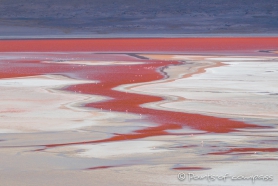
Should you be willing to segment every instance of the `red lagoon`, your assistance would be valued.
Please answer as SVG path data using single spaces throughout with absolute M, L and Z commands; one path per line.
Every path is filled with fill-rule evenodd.
M 161 110 L 157 110 L 148 108 L 142 108 L 140 105 L 147 103 L 161 101 L 161 97 L 122 92 L 113 90 L 115 87 L 126 84 L 148 82 L 166 78 L 161 69 L 170 65 L 180 65 L 179 61 L 163 61 L 147 59 L 141 59 L 124 56 L 122 56 L 121 60 L 125 61 L 144 62 L 143 64 L 121 65 L 106 65 L 84 66 L 68 64 L 50 63 L 43 63 L 39 60 L 35 61 L 26 60 L 22 61 L 13 61 L 0 69 L 0 78 L 24 77 L 25 76 L 49 74 L 58 74 L 67 75 L 89 80 L 98 80 L 100 83 L 83 84 L 67 87 L 66 90 L 80 93 L 105 96 L 111 98 L 105 101 L 90 103 L 84 106 L 110 111 L 127 112 L 137 114 L 143 116 L 142 122 L 149 121 L 155 124 L 155 126 L 146 127 L 132 132 L 128 134 L 115 134 L 109 138 L 95 141 L 84 141 L 61 144 L 49 144 L 44 147 L 51 147 L 76 144 L 94 143 L 137 139 L 146 137 L 172 134 L 170 130 L 178 130 L 187 127 L 210 133 L 226 133 L 245 128 L 263 128 L 260 126 L 243 122 L 231 120 L 227 118 L 220 118 L 198 114 L 194 114 Z M 94 52 L 101 51 L 111 52 L 128 51 L 134 51 L 139 53 L 142 51 L 186 51 L 233 50 L 246 49 L 250 50 L 265 49 L 272 49 L 278 46 L 278 38 L 202 38 L 180 39 L 173 39 L 85 39 L 33 40 L 4 40 L 0 41 L 0 51 L 5 52 L 23 52 L 68 51 L 90 51 Z M 118 54 L 104 54 L 102 60 L 115 57 L 119 58 Z M 186 135 L 183 132 L 179 135 Z
M 36 52 L 51 51 L 55 52 L 60 51 L 75 51 L 112 52 L 121 52 L 125 51 L 132 52 L 132 51 L 139 52 L 145 51 L 150 52 L 154 51 L 155 52 L 189 52 L 193 51 L 197 52 L 204 51 L 225 51 L 234 50 L 238 51 L 243 50 L 263 50 L 277 49 L 278 43 L 278 37 L 267 37 L 247 38 L 242 37 L 240 38 L 130 38 L 108 39 L 45 39 L 37 40 L 39 39 L 27 40 L 0 40 L 0 52 L 28 52 L 32 51 Z

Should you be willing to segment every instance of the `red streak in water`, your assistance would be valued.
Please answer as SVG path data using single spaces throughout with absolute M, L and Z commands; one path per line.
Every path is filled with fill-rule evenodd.
M 115 166 L 97 166 L 99 167 L 94 167 L 88 168 L 85 170 L 94 170 L 103 169 L 112 168 Z
M 252 153 L 259 152 L 278 152 L 278 148 L 232 148 L 232 149 L 222 152 L 209 153 L 209 154 L 214 155 L 223 155 L 233 153 L 249 153 L 254 152 Z
M 179 146 L 175 148 L 189 148 L 198 147 L 198 145 L 186 145 L 184 146 Z

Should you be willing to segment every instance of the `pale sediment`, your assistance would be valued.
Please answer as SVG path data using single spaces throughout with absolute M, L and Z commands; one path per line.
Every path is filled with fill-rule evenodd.
M 133 86 L 130 90 L 140 92 L 172 98 L 174 101 L 169 100 L 156 103 L 152 103 L 146 104 L 152 108 L 174 110 L 184 112 L 198 113 L 223 117 L 246 118 L 262 118 L 277 119 L 277 104 L 276 97 L 278 90 L 277 83 L 278 73 L 278 59 L 274 57 L 273 58 L 263 57 L 241 57 L 229 56 L 225 57 L 221 56 L 192 56 L 173 56 L 170 59 L 180 59 L 186 61 L 182 66 L 173 66 L 168 70 L 171 78 L 171 73 L 178 71 L 182 77 L 175 78 L 151 85 L 145 85 Z M 162 60 L 163 55 L 159 56 Z M 169 59 L 168 55 L 165 59 Z
M 95 110 L 83 107 L 84 104 L 96 101 L 100 101 L 105 99 L 105 97 L 93 95 L 88 95 L 77 92 L 62 91 L 61 89 L 67 86 L 81 84 L 95 83 L 95 81 L 89 80 L 77 80 L 57 75 L 40 75 L 38 76 L 34 76 L 19 78 L 9 78 L 0 80 L 0 84 L 1 90 L 0 95 L 2 99 L 0 103 L 1 126 L 0 133 L 6 133 L 55 131 L 76 130 L 92 126 L 106 125 L 103 121 L 112 117 L 116 118 L 115 113 L 109 112 L 102 112 L 99 110 Z

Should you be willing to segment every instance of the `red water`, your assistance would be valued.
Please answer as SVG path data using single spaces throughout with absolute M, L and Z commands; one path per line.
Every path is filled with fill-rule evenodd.
M 278 37 L 246 38 L 243 37 L 239 38 L 146 38 L 134 38 L 126 39 L 128 38 L 112 39 L 54 39 L 32 40 L 0 40 L 0 52 L 14 52 L 18 51 L 22 52 L 37 51 L 35 52 L 42 51 L 88 51 L 121 52 L 126 51 L 131 52 L 135 51 L 135 53 L 145 51 L 149 52 L 154 51 L 158 52 L 169 51 L 180 52 L 203 51 L 203 52 L 210 51 L 230 51 L 237 50 L 235 51 L 248 50 L 260 50 L 277 49 Z
M 144 119 L 139 120 L 142 122 L 148 121 L 155 125 L 149 127 L 145 127 L 127 134 L 114 134 L 109 138 L 93 141 L 84 141 L 61 144 L 50 144 L 44 146 L 51 147 L 66 145 L 104 142 L 137 139 L 153 136 L 168 135 L 172 134 L 171 130 L 176 130 L 186 128 L 192 128 L 206 132 L 219 133 L 226 133 L 245 128 L 262 128 L 253 124 L 249 124 L 239 121 L 235 121 L 225 118 L 220 118 L 198 114 L 192 114 L 180 112 L 166 111 L 144 108 L 140 107 L 141 104 L 163 100 L 163 98 L 155 96 L 150 96 L 116 91 L 111 89 L 120 85 L 134 83 L 148 82 L 165 78 L 157 69 L 171 65 L 176 65 L 180 63 L 176 61 L 168 61 L 146 60 L 133 59 L 133 61 L 138 61 L 145 62 L 145 64 L 135 65 L 91 66 L 68 65 L 58 64 L 44 64 L 37 61 L 15 61 L 0 69 L 0 78 L 20 77 L 33 75 L 46 74 L 61 74 L 82 79 L 100 80 L 99 84 L 87 84 L 70 86 L 66 90 L 87 94 L 100 95 L 112 98 L 106 101 L 87 104 L 86 107 L 91 107 L 109 111 L 126 112 L 130 113 L 141 114 Z M 252 49 L 256 48 L 265 49 L 278 46 L 278 38 L 259 38 L 255 39 L 245 38 L 238 38 L 234 39 L 226 38 L 207 38 L 198 39 L 100 39 L 78 40 L 26 40 L 0 41 L 0 51 L 85 51 L 94 50 L 98 51 L 102 50 L 109 51 L 150 51 L 154 50 L 158 51 L 162 50 L 174 51 L 209 50 L 221 50 L 232 49 L 237 50 L 242 48 L 247 49 Z M 111 57 L 112 54 L 103 54 Z M 123 57 L 122 60 L 130 61 Z M 106 60 L 104 56 L 103 60 Z M 186 135 L 181 133 L 180 135 Z
M 208 154 L 217 155 L 222 155 L 234 153 L 243 153 L 243 154 L 247 153 L 251 153 L 253 154 L 259 152 L 278 152 L 278 148 L 233 148 L 231 149 L 230 149 L 226 151 L 218 152 L 210 153 Z

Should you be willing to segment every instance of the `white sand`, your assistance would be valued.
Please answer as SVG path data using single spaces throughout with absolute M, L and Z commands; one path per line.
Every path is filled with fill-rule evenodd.
M 168 144 L 165 142 L 153 141 L 131 140 L 125 140 L 127 141 L 110 142 L 95 144 L 76 145 L 72 145 L 68 147 L 58 147 L 54 149 L 50 149 L 46 151 L 49 152 L 56 152 L 54 153 L 63 152 L 70 152 L 66 155 L 88 158 L 114 158 L 123 157 L 138 156 L 151 154 L 168 151 L 170 150 L 160 148 L 164 146 L 162 145 Z
M 53 131 L 66 130 L 70 130 L 88 126 L 96 125 L 96 121 L 104 117 L 103 114 L 85 109 L 77 106 L 85 102 L 100 100 L 100 97 L 62 91 L 56 89 L 65 86 L 83 83 L 93 83 L 94 81 L 75 80 L 61 76 L 53 75 L 49 75 L 47 76 L 36 76 L 20 78 L 0 79 L 0 95 L 1 99 L 0 106 L 0 120 L 1 124 L 0 133 L 17 132 Z
M 250 62 L 249 60 L 255 61 L 257 58 L 243 58 L 231 57 L 209 58 L 209 57 L 205 60 L 212 61 L 220 61 L 224 60 L 231 61 L 235 60 L 237 62 L 224 62 L 225 66 L 206 69 L 206 73 L 196 74 L 191 77 L 179 79 L 171 82 L 139 86 L 131 89 L 134 91 L 166 96 L 171 96 L 184 98 L 184 101 L 171 102 L 156 104 L 156 108 L 196 113 L 201 113 L 211 115 L 218 115 L 242 117 L 263 118 L 267 118 L 278 119 L 278 104 L 277 100 L 278 90 L 278 59 L 271 60 L 268 58 L 261 58 L 256 62 Z

